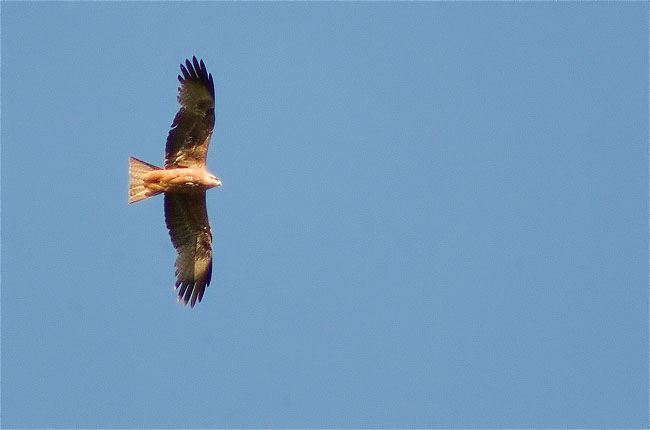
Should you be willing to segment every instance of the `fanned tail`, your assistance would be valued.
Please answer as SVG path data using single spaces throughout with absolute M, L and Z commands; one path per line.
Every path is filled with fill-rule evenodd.
M 147 188 L 143 179 L 147 173 L 153 170 L 160 170 L 160 168 L 137 159 L 133 157 L 129 157 L 129 173 L 130 177 L 129 190 L 129 203 L 134 203 L 155 195 L 159 194 L 163 191 L 153 191 Z

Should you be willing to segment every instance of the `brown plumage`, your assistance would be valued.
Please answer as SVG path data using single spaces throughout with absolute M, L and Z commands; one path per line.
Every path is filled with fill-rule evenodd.
M 175 265 L 176 280 L 175 287 L 178 291 L 178 299 L 194 307 L 197 300 L 201 302 L 205 289 L 210 283 L 212 271 L 212 236 L 207 213 L 205 197 L 207 189 L 221 185 L 220 179 L 209 173 L 206 168 L 206 157 L 214 125 L 214 111 L 215 101 L 213 80 L 203 62 L 193 57 L 192 63 L 188 60 L 180 66 L 182 75 L 178 76 L 180 84 L 178 98 L 181 108 L 174 118 L 167 140 L 165 152 L 165 168 L 160 168 L 131 157 L 129 165 L 130 180 L 129 191 L 129 203 L 133 203 L 164 192 L 165 220 L 172 242 L 178 253 Z

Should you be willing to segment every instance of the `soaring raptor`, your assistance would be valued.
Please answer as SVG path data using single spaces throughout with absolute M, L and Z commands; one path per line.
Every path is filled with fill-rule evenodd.
M 206 190 L 221 185 L 220 179 L 209 173 L 206 167 L 206 157 L 215 121 L 215 96 L 213 78 L 207 71 L 204 62 L 193 57 L 192 63 L 187 59 L 180 67 L 182 74 L 177 77 L 180 83 L 178 98 L 181 107 L 174 119 L 166 143 L 164 168 L 160 168 L 131 157 L 129 161 L 129 204 L 164 192 L 164 208 L 166 224 L 178 256 L 175 263 L 176 282 L 175 287 L 178 291 L 178 301 L 182 300 L 194 307 L 197 300 L 201 302 L 205 289 L 210 283 L 212 271 L 212 237 L 206 207 Z

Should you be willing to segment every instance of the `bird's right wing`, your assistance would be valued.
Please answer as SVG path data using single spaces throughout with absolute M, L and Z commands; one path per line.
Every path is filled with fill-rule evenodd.
M 214 125 L 215 119 L 214 109 L 215 105 L 215 94 L 212 76 L 208 72 L 202 59 L 199 63 L 194 56 L 192 62 L 186 60 L 185 66 L 181 64 L 180 68 L 183 76 L 177 76 L 180 83 L 178 98 L 181 107 L 174 119 L 167 139 L 165 155 L 165 168 L 184 167 L 199 164 L 205 165 L 208 148 Z

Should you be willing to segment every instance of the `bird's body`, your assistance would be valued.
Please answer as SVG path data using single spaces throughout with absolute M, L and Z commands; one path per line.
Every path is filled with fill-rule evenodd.
M 165 156 L 165 168 L 157 167 L 132 157 L 129 161 L 129 203 L 134 203 L 164 192 L 165 219 L 172 241 L 177 251 L 175 288 L 179 289 L 179 299 L 194 306 L 196 301 L 201 301 L 206 287 L 210 284 L 212 269 L 212 238 L 205 201 L 205 190 L 221 185 L 220 179 L 209 173 L 206 167 L 206 156 L 214 124 L 214 86 L 211 74 L 207 73 L 204 63 L 194 57 L 192 62 L 186 60 L 185 66 L 181 65 L 182 76 L 177 77 L 181 84 L 178 97 L 181 108 L 174 119 L 167 141 Z
M 145 173 L 142 177 L 145 198 L 161 193 L 173 192 L 176 193 L 192 193 L 203 192 L 213 187 L 222 185 L 220 179 L 209 173 L 204 166 L 163 169 L 153 169 Z M 139 194 L 135 193 L 130 196 L 130 203 L 141 200 Z M 130 163 L 137 163 L 141 161 L 132 157 Z

